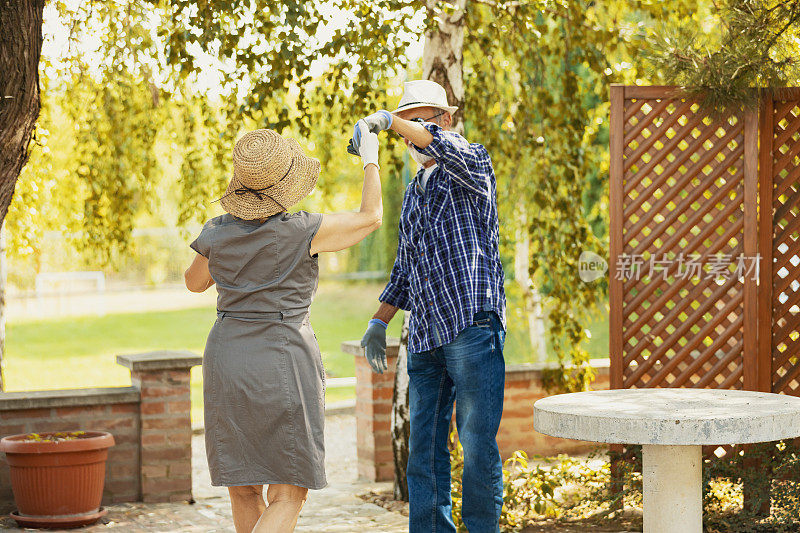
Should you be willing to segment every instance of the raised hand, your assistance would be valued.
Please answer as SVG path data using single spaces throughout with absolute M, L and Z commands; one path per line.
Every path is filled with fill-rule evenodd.
M 393 119 L 393 116 L 387 110 L 379 110 L 379 111 L 368 116 L 362 119 L 367 124 L 370 131 L 376 134 L 391 127 Z
M 368 127 L 365 121 L 361 119 L 356 124 L 354 128 L 354 135 L 351 143 L 362 160 L 364 169 L 370 163 L 375 164 L 379 169 L 378 142 L 377 135 L 369 131 Z

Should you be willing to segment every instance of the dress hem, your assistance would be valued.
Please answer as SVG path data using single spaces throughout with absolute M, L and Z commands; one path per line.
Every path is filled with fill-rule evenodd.
M 286 484 L 303 487 L 312 490 L 319 490 L 327 487 L 330 484 L 326 481 L 323 485 L 307 484 L 292 482 L 273 480 L 268 481 L 241 482 L 229 483 L 222 482 L 220 483 L 211 483 L 211 485 L 216 487 L 220 486 L 227 487 L 235 486 L 254 485 Z

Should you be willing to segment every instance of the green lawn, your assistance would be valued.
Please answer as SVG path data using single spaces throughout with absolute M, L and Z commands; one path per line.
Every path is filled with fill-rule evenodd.
M 591 358 L 609 358 L 609 331 L 608 316 L 606 312 L 595 316 L 589 322 L 586 329 L 589 329 L 590 338 L 586 340 L 583 344 L 584 349 L 589 353 Z M 552 353 L 551 344 L 549 341 L 547 346 L 550 360 L 555 360 L 556 356 Z
M 213 308 L 198 308 L 177 311 L 117 314 L 101 317 L 91 316 L 41 321 L 10 322 L 7 327 L 6 356 L 3 364 L 7 391 L 92 387 L 130 386 L 129 370 L 115 363 L 115 355 L 156 350 L 188 350 L 202 354 L 206 336 L 216 317 Z M 321 283 L 311 310 L 311 320 L 319 341 L 326 368 L 331 375 L 339 377 L 354 375 L 354 356 L 343 354 L 339 348 L 342 341 L 361 339 L 368 320 L 377 308 L 377 298 L 384 285 L 373 283 L 339 284 Z M 601 317 L 589 326 L 594 335 L 586 345 L 593 357 L 606 357 L 608 345 L 607 317 Z M 509 332 L 505 353 L 507 363 L 531 360 L 524 335 Z M 202 420 L 202 374 L 199 366 L 192 369 L 192 417 L 195 422 Z M 329 402 L 354 397 L 354 389 L 350 387 L 342 389 L 329 389 L 326 398 Z M 399 336 L 401 321 L 399 315 L 389 326 L 389 336 Z

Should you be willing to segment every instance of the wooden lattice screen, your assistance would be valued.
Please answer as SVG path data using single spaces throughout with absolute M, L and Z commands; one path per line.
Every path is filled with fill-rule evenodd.
M 611 343 L 613 388 L 673 387 L 747 388 L 746 360 L 755 356 L 755 331 L 742 326 L 755 320 L 755 276 L 738 275 L 734 261 L 756 255 L 756 223 L 746 223 L 756 212 L 757 177 L 756 172 L 757 117 L 752 113 L 736 114 L 717 124 L 699 111 L 698 103 L 671 95 L 675 88 L 613 86 L 611 94 Z
M 769 216 L 763 218 L 759 231 L 760 252 L 766 259 L 761 275 L 761 289 L 759 293 L 759 356 L 770 363 L 760 367 L 759 388 L 773 392 L 800 395 L 800 291 L 800 88 L 783 89 L 771 98 L 765 99 L 760 118 L 760 144 L 759 195 L 763 205 L 770 208 Z
M 697 102 L 681 97 L 674 86 L 611 86 L 611 179 L 610 344 L 612 388 L 668 387 L 732 388 L 800 394 L 800 180 L 800 90 L 792 88 L 764 98 L 759 111 L 744 111 L 715 122 L 700 112 Z

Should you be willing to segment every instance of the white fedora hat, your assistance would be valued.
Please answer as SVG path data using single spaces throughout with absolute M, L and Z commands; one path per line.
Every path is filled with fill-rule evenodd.
M 445 110 L 452 115 L 459 108 L 456 106 L 448 106 L 446 92 L 444 88 L 436 82 L 429 80 L 415 80 L 413 81 L 404 82 L 404 91 L 397 108 L 391 113 L 422 107 L 434 107 Z

